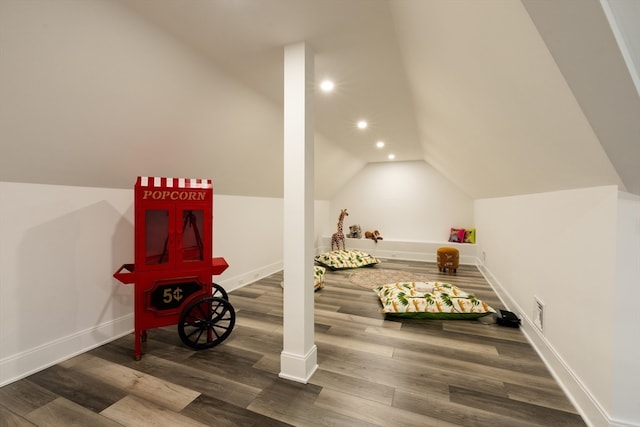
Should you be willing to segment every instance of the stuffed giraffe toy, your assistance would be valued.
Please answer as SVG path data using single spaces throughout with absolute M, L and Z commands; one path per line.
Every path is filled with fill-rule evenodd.
M 339 251 L 340 247 L 340 242 L 342 242 L 342 249 L 345 250 L 345 237 L 343 233 L 343 225 L 344 217 L 349 215 L 346 209 L 342 209 L 338 219 L 337 227 L 338 231 L 332 235 L 331 246 L 332 250 L 334 250 L 334 244 Z

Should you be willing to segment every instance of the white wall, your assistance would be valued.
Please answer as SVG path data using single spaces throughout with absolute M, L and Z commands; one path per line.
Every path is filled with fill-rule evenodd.
M 0 385 L 105 342 L 132 329 L 133 289 L 118 283 L 111 277 L 117 267 L 124 263 L 133 261 L 132 191 L 13 183 L 0 183 Z
M 354 176 L 336 195 L 331 201 L 332 227 L 327 235 L 329 236 L 336 231 L 336 224 L 341 209 L 348 208 L 349 216 L 344 219 L 344 230 L 348 233 L 348 225 L 361 224 L 362 231 L 378 229 L 385 239 L 391 240 L 417 242 L 447 242 L 451 226 L 469 228 L 474 226 L 473 209 L 473 200 L 422 160 L 414 162 L 394 162 L 369 164 Z M 478 230 L 478 237 L 482 237 L 482 230 Z
M 640 300 L 640 197 L 625 193 L 620 193 L 618 200 L 617 226 L 616 277 L 615 293 L 619 296 L 615 300 L 613 343 L 613 376 L 612 415 L 619 420 L 620 425 L 640 425 L 640 356 L 640 310 L 637 305 Z
M 222 275 L 214 277 L 214 281 L 230 291 L 283 269 L 283 199 L 277 198 L 244 197 L 240 196 L 214 195 L 214 257 L 223 256 L 230 266 Z M 320 241 L 320 236 L 328 228 L 327 216 L 329 201 L 316 201 L 314 207 L 316 243 Z
M 595 425 L 607 425 L 618 415 L 612 399 L 619 393 L 625 394 L 638 387 L 614 382 L 614 369 L 618 347 L 630 346 L 637 355 L 639 341 L 622 343 L 623 337 L 613 337 L 616 329 L 633 334 L 631 325 L 620 322 L 618 310 L 626 293 L 616 294 L 622 286 L 616 274 L 618 247 L 618 193 L 616 185 L 592 188 L 475 201 L 475 221 L 482 234 L 478 247 L 480 259 L 484 259 L 484 270 L 511 310 L 523 318 L 523 329 L 586 417 Z M 545 304 L 544 332 L 539 332 L 533 324 L 534 297 L 540 298 Z M 632 252 L 622 255 L 622 263 L 638 262 Z M 628 224 L 633 216 L 628 212 L 622 215 Z M 634 408 L 636 423 L 640 417 Z M 625 247 L 632 245 L 627 239 Z
M 283 200 L 279 198 L 257 198 L 222 195 L 214 195 L 214 222 L 213 229 L 214 233 L 213 250 L 214 257 L 224 257 L 229 264 L 229 268 L 221 275 L 213 278 L 215 282 L 230 290 L 240 287 L 250 282 L 282 269 Z
M 0 182 L 0 386 L 130 332 L 133 327 L 133 286 L 122 284 L 111 276 L 122 264 L 134 262 L 133 190 L 109 189 Z M 231 266 L 220 276 L 213 279 L 229 291 L 282 269 L 283 200 L 278 198 L 244 197 L 214 194 L 214 256 L 224 257 Z M 315 201 L 316 233 L 318 237 L 328 228 L 329 201 Z

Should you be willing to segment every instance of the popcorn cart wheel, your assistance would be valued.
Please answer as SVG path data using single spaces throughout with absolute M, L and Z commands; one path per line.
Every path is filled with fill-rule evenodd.
M 220 285 L 216 283 L 212 283 L 212 297 L 217 297 L 229 301 L 229 298 L 227 293 L 225 289 Z
M 210 348 L 224 341 L 230 335 L 235 323 L 235 312 L 232 305 L 226 299 L 215 297 L 209 297 L 194 301 L 185 307 L 181 312 L 178 324 L 178 332 L 180 337 L 184 344 L 194 349 L 199 350 Z

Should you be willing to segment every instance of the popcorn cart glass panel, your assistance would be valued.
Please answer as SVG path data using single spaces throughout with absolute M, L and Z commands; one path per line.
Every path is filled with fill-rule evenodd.
M 183 216 L 182 249 L 182 260 L 185 262 L 204 261 L 204 249 L 201 234 L 201 230 L 204 230 L 204 212 L 201 210 L 197 210 L 187 210 L 183 211 Z
M 169 230 L 169 214 L 168 210 L 148 209 L 145 213 L 145 241 L 146 265 L 152 265 L 166 263 L 170 262 L 168 250 Z

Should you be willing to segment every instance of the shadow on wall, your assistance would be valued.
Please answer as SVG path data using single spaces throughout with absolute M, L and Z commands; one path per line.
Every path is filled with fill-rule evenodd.
M 120 259 L 124 257 L 133 259 L 133 225 L 106 201 L 101 201 L 41 224 L 26 231 L 17 251 L 16 274 L 17 281 L 15 298 L 17 305 L 13 328 L 15 335 L 15 351 L 19 353 L 90 330 L 133 312 L 133 290 L 119 284 L 112 276 Z M 105 336 L 94 336 L 95 342 L 101 342 L 111 337 Z
M 125 285 L 111 276 L 122 264 L 129 263 L 134 263 L 134 247 L 135 243 L 134 234 L 134 225 L 133 220 L 134 216 L 133 195 L 132 191 L 132 201 L 130 206 L 126 213 L 120 217 L 113 230 L 110 247 L 112 252 L 110 262 L 111 270 L 111 274 L 110 278 L 112 286 L 111 296 L 113 301 L 111 319 L 117 318 L 127 314 L 133 313 L 134 307 L 134 284 Z

